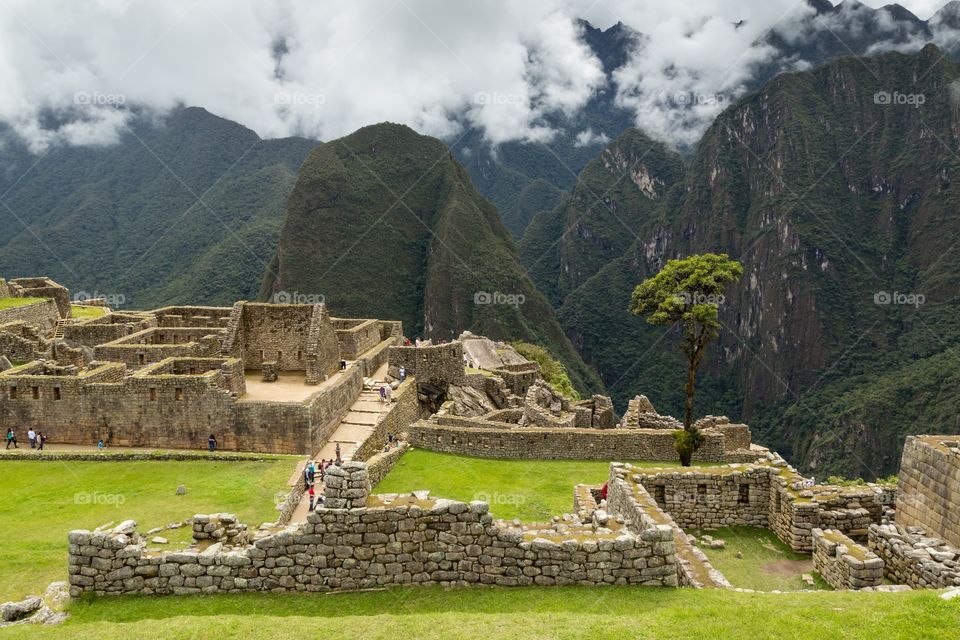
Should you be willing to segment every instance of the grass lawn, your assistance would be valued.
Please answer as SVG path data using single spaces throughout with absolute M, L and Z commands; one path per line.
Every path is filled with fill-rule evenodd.
M 71 307 L 71 316 L 74 318 L 93 318 L 100 317 L 106 314 L 106 310 L 104 307 L 72 304 Z
M 66 556 L 67 534 L 72 529 L 89 528 L 130 518 L 136 520 L 140 532 L 182 520 L 197 513 L 225 511 L 236 512 L 241 521 L 253 527 L 276 519 L 275 494 L 286 489 L 288 480 L 295 467 L 295 460 L 265 462 L 150 461 L 138 462 L 104 462 L 8 461 L 0 462 L 5 498 L 0 504 L 0 602 L 31 593 L 41 593 L 51 581 L 66 579 Z M 188 527 L 160 534 L 174 542 L 188 542 L 190 534 Z M 188 488 L 185 496 L 174 495 L 180 484 Z
M 0 310 L 23 306 L 40 302 L 44 302 L 45 298 L 39 298 L 27 297 L 23 298 L 13 297 L 0 297 Z
M 73 604 L 70 618 L 62 627 L 16 627 L 0 632 L 11 638 L 69 638 L 73 640 L 112 638 L 205 638 L 284 639 L 297 637 L 507 639 L 542 638 L 739 640 L 822 640 L 829 638 L 884 640 L 955 640 L 960 622 L 960 601 L 941 601 L 934 592 L 879 594 L 840 592 L 777 594 L 748 594 L 726 590 L 654 589 L 637 587 L 437 588 L 432 587 L 345 594 L 246 594 L 231 596 L 108 598 Z
M 602 484 L 609 477 L 609 463 L 605 461 L 559 460 L 508 460 L 468 457 L 416 449 L 405 454 L 394 468 L 373 490 L 378 493 L 404 493 L 419 489 L 429 489 L 432 496 L 464 501 L 481 500 L 489 502 L 491 511 L 495 517 L 507 519 L 517 518 L 529 522 L 539 522 L 563 513 L 569 513 L 573 507 L 573 487 L 577 484 Z M 661 467 L 671 464 L 659 462 L 639 462 L 636 466 Z
M 811 555 L 794 552 L 768 529 L 745 527 L 730 527 L 702 532 L 726 541 L 726 549 L 711 549 L 704 545 L 700 547 L 708 557 L 714 567 L 723 573 L 733 586 L 766 591 L 793 591 L 812 588 L 823 589 L 831 588 L 814 573 Z M 817 583 L 817 587 L 811 587 L 801 580 L 804 573 L 811 574 Z M 687 531 L 698 536 L 700 532 Z M 742 557 L 737 557 L 738 551 Z

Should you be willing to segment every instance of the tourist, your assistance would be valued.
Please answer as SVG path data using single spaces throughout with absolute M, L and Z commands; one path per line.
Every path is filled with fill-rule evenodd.
M 321 459 L 321 462 L 319 466 L 319 473 L 320 481 L 323 482 L 324 480 L 327 463 L 325 459 Z
M 602 500 L 606 500 L 607 499 L 608 487 L 608 483 L 605 482 L 603 485 L 601 490 Z
M 404 346 L 411 346 L 411 341 L 409 338 L 405 338 L 404 341 Z
M 28 431 L 28 438 L 30 445 L 30 449 L 34 449 L 36 445 L 36 433 L 32 427 Z
M 338 442 L 336 443 L 335 452 L 336 462 L 338 467 L 341 461 L 341 450 L 340 443 Z
M 309 460 L 307 464 L 304 469 L 304 473 L 305 481 L 307 486 L 312 489 L 315 483 L 316 469 L 312 460 Z
M 209 434 L 208 439 L 208 448 L 209 452 L 215 452 L 217 448 L 217 441 L 214 434 Z
M 308 486 L 309 506 L 309 511 L 314 511 L 315 503 L 314 504 L 315 496 L 315 490 L 312 484 Z
M 99 439 L 98 441 L 97 448 L 99 449 L 103 449 L 104 447 L 104 443 L 103 439 Z
M 6 435 L 6 449 L 9 449 L 11 444 L 13 444 L 14 448 L 18 448 L 17 441 L 14 432 L 12 428 L 8 428 Z
M 39 452 L 44 449 L 44 445 L 47 438 L 42 432 L 39 432 L 36 437 L 37 448 Z
M 392 394 L 393 388 L 389 385 L 385 385 L 385 389 L 384 389 L 386 401 L 388 404 L 392 402 Z
M 421 341 L 419 337 L 417 337 L 415 342 L 415 346 L 418 348 L 422 347 L 421 346 Z
M 406 372 L 405 367 L 401 366 L 399 369 L 399 378 L 401 383 L 405 380 L 406 374 Z
M 340 370 L 342 371 L 346 369 L 347 365 L 347 361 L 345 360 L 340 360 Z
M 381 404 L 385 402 L 386 400 L 386 392 L 385 385 L 381 385 L 379 389 L 379 396 L 380 400 L 379 400 Z

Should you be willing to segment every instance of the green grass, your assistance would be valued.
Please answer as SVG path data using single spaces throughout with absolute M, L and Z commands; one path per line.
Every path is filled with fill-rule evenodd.
M 97 306 L 81 305 L 75 305 L 71 305 L 71 316 L 74 318 L 95 318 L 100 317 L 106 314 L 106 308 Z
M 4 630 L 9 638 L 69 638 L 73 640 L 112 638 L 241 638 L 255 640 L 309 636 L 356 638 L 482 638 L 489 640 L 526 638 L 655 639 L 754 640 L 897 639 L 954 639 L 960 620 L 960 603 L 941 601 L 934 592 L 875 594 L 843 592 L 780 594 L 749 594 L 723 590 L 655 589 L 633 587 L 475 588 L 452 589 L 428 588 L 342 594 L 246 594 L 234 596 L 151 597 L 96 600 L 73 605 L 71 618 L 61 627 L 20 627 Z
M 293 460 L 270 462 L 67 462 L 9 461 L 0 463 L 6 499 L 0 502 L 0 601 L 33 593 L 41 593 L 51 581 L 66 579 L 66 549 L 68 532 L 73 529 L 94 527 L 131 518 L 137 521 L 140 533 L 200 513 L 227 511 L 236 512 L 241 521 L 253 527 L 276 518 L 274 494 L 284 490 L 295 465 Z M 188 528 L 161 533 L 170 540 L 185 542 L 190 538 Z M 185 496 L 175 496 L 177 486 L 183 484 L 188 489 Z
M 25 297 L 20 298 L 18 297 L 0 297 L 0 310 L 3 310 L 45 301 L 45 298 Z
M 467 457 L 416 449 L 405 454 L 394 468 L 373 490 L 379 493 L 403 493 L 419 489 L 429 489 L 432 496 L 464 501 L 479 500 L 487 501 L 494 516 L 506 519 L 518 518 L 528 522 L 538 522 L 572 510 L 574 484 L 602 484 L 609 477 L 609 463 L 605 461 L 561 460 L 508 460 Z M 636 466 L 661 467 L 671 464 L 659 462 L 634 462 Z
M 726 549 L 709 549 L 706 544 L 700 546 L 716 569 L 723 573 L 733 586 L 766 591 L 792 591 L 815 588 L 820 589 L 829 589 L 828 585 L 814 573 L 811 555 L 794 552 L 768 529 L 745 527 L 731 527 L 702 532 L 726 542 Z M 817 587 L 810 587 L 801 580 L 804 573 L 812 574 L 817 583 Z M 701 532 L 688 531 L 697 535 Z M 737 557 L 738 551 L 743 557 Z

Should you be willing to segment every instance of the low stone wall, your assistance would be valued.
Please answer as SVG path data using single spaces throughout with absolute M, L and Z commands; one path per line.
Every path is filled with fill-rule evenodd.
M 567 459 L 676 461 L 673 431 L 636 429 L 587 429 L 567 428 L 549 429 L 534 427 L 517 428 L 515 424 L 490 422 L 480 418 L 446 417 L 438 420 L 422 420 L 411 425 L 409 431 L 411 445 L 430 450 L 471 456 L 518 459 Z M 764 455 L 762 451 L 726 453 L 722 434 L 715 432 L 705 432 L 705 444 L 694 455 L 694 462 L 745 462 L 744 457 L 755 461 Z
M 769 511 L 770 471 L 763 467 L 749 467 L 741 470 L 726 468 L 706 471 L 692 470 L 681 470 L 661 472 L 638 472 L 635 477 L 655 499 L 658 505 L 668 513 L 681 528 L 708 529 L 733 526 L 767 527 Z
M 914 589 L 943 588 L 960 586 L 960 550 L 946 544 L 941 540 L 925 537 L 922 529 L 915 527 L 906 527 L 898 524 L 872 525 L 869 530 L 868 541 L 870 550 L 884 561 L 885 575 L 895 583 L 907 585 Z
M 332 319 L 338 340 L 341 359 L 354 360 L 360 355 L 376 346 L 381 340 L 381 332 L 377 320 Z
M 247 529 L 247 525 L 238 522 L 235 514 L 218 513 L 209 515 L 201 514 L 195 515 L 192 519 L 192 538 L 194 542 L 204 542 L 221 543 L 231 545 L 246 544 L 250 538 Z
M 690 543 L 685 533 L 669 515 L 663 511 L 632 473 L 635 469 L 629 465 L 612 463 L 608 482 L 607 509 L 611 515 L 622 517 L 630 530 L 639 531 L 654 527 L 661 532 L 662 539 L 672 542 L 673 564 L 666 557 L 665 566 L 674 566 L 676 585 L 697 588 L 727 588 L 731 586 L 724 576 L 712 566 L 705 554 Z
M 406 442 L 402 442 L 397 446 L 387 451 L 382 451 L 367 460 L 368 473 L 371 485 L 374 489 L 393 468 L 399 460 L 410 448 Z
M 44 331 L 50 331 L 61 317 L 56 303 L 50 299 L 45 299 L 40 301 L 0 310 L 0 324 L 5 324 L 9 322 L 21 321 L 39 328 Z
M 853 590 L 876 587 L 881 584 L 884 573 L 884 561 L 869 550 L 838 531 L 815 528 L 813 532 L 813 558 L 814 568 L 829 585 L 838 590 Z
M 326 503 L 347 500 L 355 509 L 322 508 L 307 515 L 307 523 L 276 530 L 258 530 L 252 545 L 230 546 L 217 542 L 202 550 L 146 553 L 146 544 L 130 520 L 110 532 L 73 531 L 69 534 L 68 563 L 71 596 L 95 595 L 222 593 L 248 591 L 317 591 L 362 589 L 396 585 L 433 584 L 451 586 L 481 584 L 501 586 L 639 584 L 654 586 L 675 586 L 677 578 L 673 552 L 673 537 L 669 527 L 650 527 L 637 535 L 626 530 L 615 535 L 583 535 L 559 542 L 542 538 L 528 539 L 524 532 L 494 521 L 485 502 L 470 503 L 409 497 L 385 502 L 356 492 L 369 484 L 364 463 L 348 462 L 336 470 L 342 486 L 332 488 L 328 478 Z

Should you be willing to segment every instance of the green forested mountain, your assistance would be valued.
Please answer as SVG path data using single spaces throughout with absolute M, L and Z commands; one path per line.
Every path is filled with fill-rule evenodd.
M 553 309 L 518 262 L 509 232 L 504 227 L 494 206 L 476 192 L 469 175 L 440 140 L 418 134 L 404 125 L 384 124 L 366 127 L 315 149 L 304 163 L 289 202 L 276 256 L 265 275 L 261 298 L 268 299 L 280 291 L 324 297 L 333 314 L 402 319 L 407 334 L 452 340 L 465 328 L 495 338 L 527 340 L 546 346 L 567 365 L 574 383 L 582 390 L 601 387 L 596 375 L 579 358 L 557 323 Z
M 669 258 L 707 251 L 725 251 L 744 263 L 745 275 L 721 308 L 723 330 L 704 380 L 699 412 L 725 412 L 752 420 L 758 436 L 809 469 L 879 477 L 894 469 L 906 433 L 960 431 L 957 414 L 960 332 L 957 303 L 960 254 L 955 244 L 960 236 L 960 156 L 960 113 L 957 106 L 960 68 L 931 45 L 915 55 L 892 53 L 868 59 L 844 58 L 813 71 L 781 75 L 724 112 L 705 135 L 680 180 L 653 210 L 645 210 L 629 249 L 597 271 L 564 299 L 557 315 L 586 360 L 596 365 L 609 389 L 621 402 L 635 392 L 648 392 L 659 408 L 678 411 L 683 368 L 676 356 L 675 338 L 626 315 L 631 286 L 658 270 Z M 625 179 L 615 182 L 623 172 L 610 163 L 606 177 L 584 172 L 580 179 L 599 194 L 612 181 L 627 188 L 606 207 L 634 210 L 640 189 Z M 586 244 L 595 234 L 576 234 L 563 207 L 554 212 L 553 228 Z M 565 262 L 559 261 L 557 279 L 570 281 Z M 584 219 L 604 212 L 596 207 Z
M 0 207 L 0 274 L 7 277 L 47 274 L 77 292 L 124 295 L 127 307 L 142 308 L 168 303 L 224 304 L 256 294 L 262 272 L 274 252 L 286 199 L 295 181 L 300 164 L 317 142 L 300 138 L 261 140 L 253 131 L 198 108 L 184 108 L 158 122 L 144 116 L 135 119 L 118 144 L 106 146 L 58 146 L 38 155 L 28 153 L 7 130 L 2 132 L 0 189 L 6 207 Z

